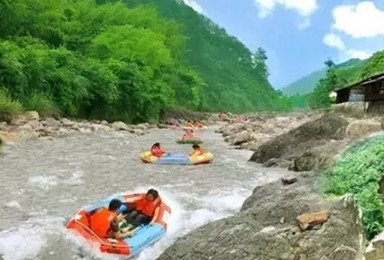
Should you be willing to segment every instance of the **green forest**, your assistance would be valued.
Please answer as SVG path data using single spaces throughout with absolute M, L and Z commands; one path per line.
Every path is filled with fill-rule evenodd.
M 290 100 L 274 90 L 268 82 L 268 69 L 265 63 L 267 55 L 261 47 L 254 54 L 235 38 L 230 36 L 222 29 L 187 6 L 176 1 L 155 1 L 133 0 L 120 1 L 86 0 L 0 0 L 0 117 L 10 113 L 25 110 L 34 110 L 44 113 L 55 113 L 73 117 L 119 120 L 130 122 L 157 121 L 160 110 L 168 108 L 186 109 L 200 111 L 222 111 L 241 112 L 265 110 L 291 110 Z

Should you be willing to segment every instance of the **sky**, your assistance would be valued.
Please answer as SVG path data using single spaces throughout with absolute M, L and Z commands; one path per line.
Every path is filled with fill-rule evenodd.
M 376 0 L 359 1 L 354 0 L 182 0 L 188 5 L 200 13 L 208 17 L 214 22 L 245 44 L 253 52 L 259 47 L 265 48 L 268 58 L 267 63 L 270 73 L 269 79 L 274 88 L 281 88 L 310 73 L 324 67 L 324 60 L 331 59 L 337 63 L 353 58 L 365 59 L 377 51 L 384 49 L 384 0 Z

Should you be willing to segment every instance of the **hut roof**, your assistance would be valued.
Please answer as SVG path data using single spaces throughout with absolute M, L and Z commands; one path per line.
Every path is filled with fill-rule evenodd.
M 343 89 L 350 88 L 356 86 L 362 86 L 376 82 L 384 79 L 384 72 L 382 72 L 377 74 L 376 74 L 372 76 L 366 78 L 360 81 L 349 85 L 341 88 L 336 89 L 333 91 L 339 91 Z

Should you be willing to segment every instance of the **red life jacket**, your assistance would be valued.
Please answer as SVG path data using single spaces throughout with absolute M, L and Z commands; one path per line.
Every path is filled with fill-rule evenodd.
M 104 238 L 108 238 L 110 235 L 110 230 L 111 224 L 116 217 L 118 215 L 114 212 L 110 211 L 105 207 L 102 207 L 95 212 L 95 213 L 90 216 L 90 228 L 100 237 Z
M 164 150 L 160 148 L 155 146 L 156 147 L 152 147 L 151 152 L 152 155 L 158 157 L 162 157 L 164 153 Z
M 151 218 L 153 217 L 156 209 L 159 205 L 160 203 L 160 199 L 158 198 L 153 201 L 151 201 L 146 198 L 146 194 L 144 194 L 139 200 L 135 202 L 135 209 L 140 212 Z

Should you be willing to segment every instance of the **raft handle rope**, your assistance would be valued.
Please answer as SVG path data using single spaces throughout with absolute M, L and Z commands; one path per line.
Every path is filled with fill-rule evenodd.
M 113 244 L 112 246 L 112 241 L 110 244 L 104 243 L 102 239 L 91 229 L 84 224 L 76 220 L 75 221 L 75 222 L 84 228 L 98 239 L 98 240 L 102 245 L 107 246 L 117 247 L 124 248 L 128 247 L 128 245 L 124 246 L 123 245 L 119 245 Z

